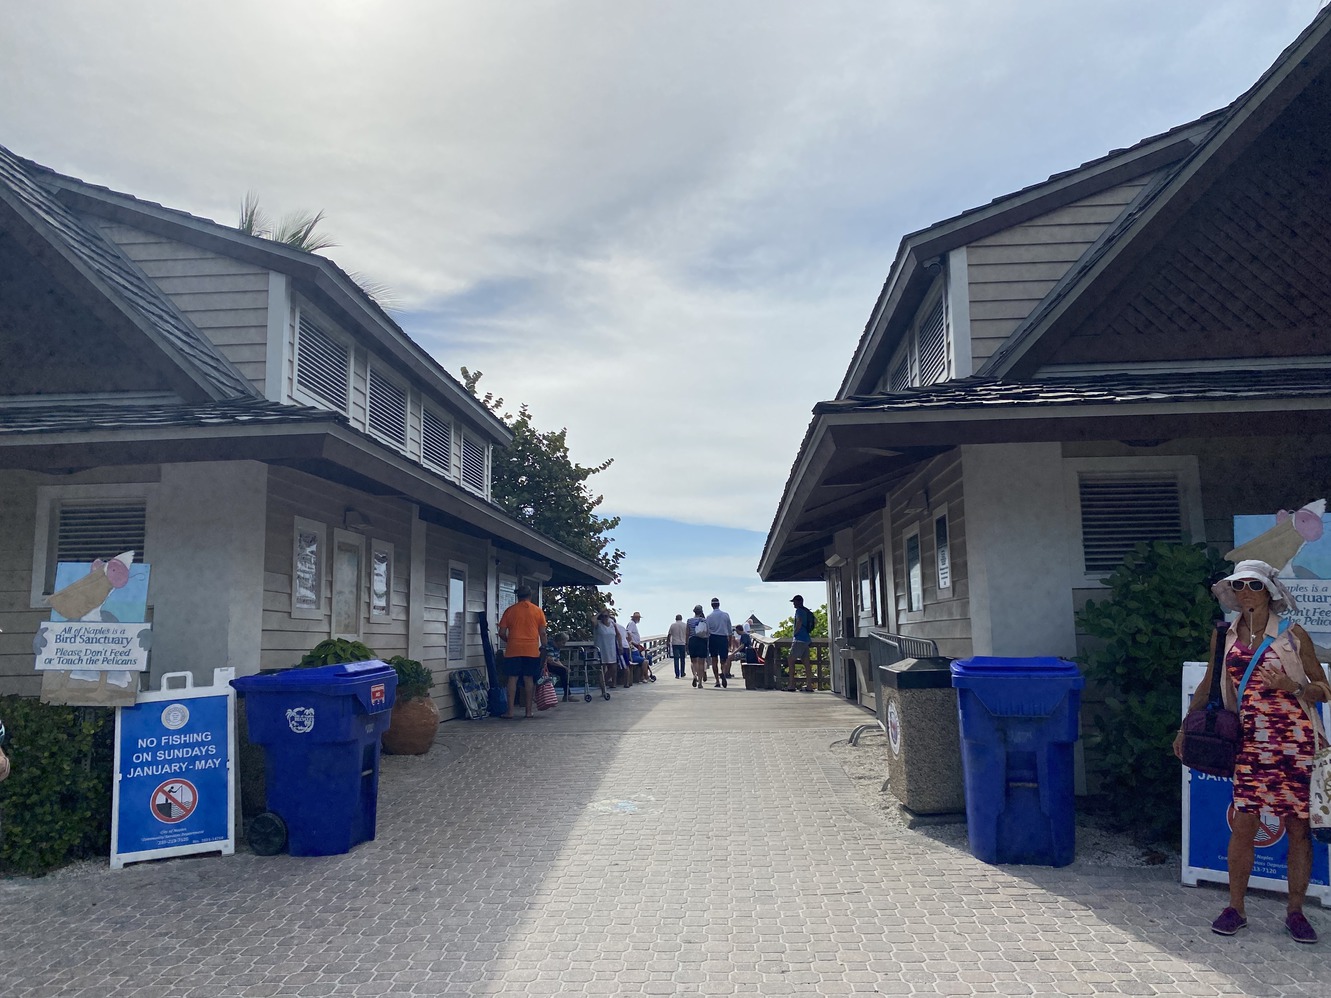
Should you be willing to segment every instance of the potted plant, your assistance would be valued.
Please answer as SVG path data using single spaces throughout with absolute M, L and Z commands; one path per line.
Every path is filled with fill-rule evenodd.
M 440 721 L 440 712 L 428 692 L 435 683 L 432 674 L 421 662 L 398 655 L 386 662 L 395 669 L 398 678 L 395 701 L 389 726 L 382 736 L 382 743 L 385 750 L 393 754 L 408 754 L 417 755 L 427 753 L 433 743 Z
M 302 657 L 295 667 L 300 668 L 309 668 L 330 665 L 355 663 L 379 659 L 377 653 L 361 642 L 338 638 L 331 638 L 320 642 Z

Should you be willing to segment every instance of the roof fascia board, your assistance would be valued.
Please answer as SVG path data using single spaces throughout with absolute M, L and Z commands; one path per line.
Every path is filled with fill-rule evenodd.
M 816 415 L 811 422 L 796 459 L 794 468 L 781 497 L 758 564 L 758 575 L 765 580 L 800 515 L 807 500 L 818 484 L 818 480 L 834 453 L 836 447 L 826 433 L 826 420 Z
M 863 382 L 885 340 L 905 291 L 920 263 L 1099 192 L 1160 169 L 1189 155 L 1212 123 L 1200 119 L 1159 139 L 1058 177 L 905 236 L 866 328 L 866 332 L 836 395 L 840 398 L 867 390 Z
M 94 188 L 57 173 L 44 173 L 43 181 L 58 188 L 57 197 L 67 206 L 108 220 L 123 223 L 160 235 L 182 239 L 201 248 L 282 273 L 319 290 L 324 298 L 355 327 L 365 331 L 377 345 L 386 350 L 406 373 L 439 392 L 443 400 L 458 409 L 475 427 L 497 442 L 508 444 L 512 433 L 435 360 L 392 321 L 330 260 L 265 239 L 248 235 L 215 222 L 112 191 Z
M 330 413 L 328 420 L 305 420 L 293 423 L 209 426 L 174 426 L 0 434 L 0 468 L 63 469 L 120 464 L 139 465 L 188 460 L 328 461 L 387 486 L 390 491 L 430 506 L 514 544 L 544 560 L 553 561 L 578 576 L 604 585 L 614 581 L 611 572 L 526 526 L 503 511 L 397 455 L 387 453 Z
M 1301 92 L 1311 80 L 1331 62 L 1331 45 L 1324 44 L 1331 25 L 1331 16 L 1324 10 L 1308 29 L 1246 94 L 1167 182 L 1157 196 L 1126 224 L 1125 231 L 1106 252 L 1080 275 L 1072 288 L 1030 328 L 1014 331 L 1013 338 L 978 372 L 987 377 L 1001 378 L 1018 371 L 1022 361 L 1045 335 L 1066 316 L 1076 316 L 1087 292 L 1102 276 L 1122 269 L 1132 253 L 1136 254 L 1144 232 L 1172 223 L 1197 202 L 1224 171 Z
M 223 392 L 148 321 L 139 310 L 129 305 L 120 293 L 59 238 L 55 237 L 47 226 L 0 185 L 0 205 L 40 242 L 41 247 L 52 254 L 95 293 L 96 301 L 85 301 L 105 321 L 109 319 L 108 309 L 119 319 L 124 320 L 158 352 L 171 362 L 166 373 L 173 389 L 189 400 L 220 400 L 231 396 Z M 38 253 L 38 259 L 49 267 L 54 261 Z

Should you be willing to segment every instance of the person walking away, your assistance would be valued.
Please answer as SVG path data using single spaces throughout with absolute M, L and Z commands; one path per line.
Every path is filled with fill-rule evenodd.
M 716 688 L 723 688 L 727 686 L 729 649 L 732 624 L 728 613 L 720 609 L 720 599 L 714 596 L 711 601 L 712 612 L 706 616 L 708 636 L 708 654 L 712 664 Z
M 688 628 L 681 615 L 677 614 L 667 633 L 667 643 L 670 647 L 674 666 L 675 678 L 680 679 L 684 678 L 686 665 L 688 633 Z
M 548 624 L 542 609 L 531 602 L 532 590 L 527 585 L 519 585 L 515 591 L 517 601 L 505 610 L 499 621 L 498 634 L 504 645 L 504 665 L 508 683 L 509 710 L 503 717 L 512 719 L 518 680 L 523 678 L 526 697 L 526 718 L 534 717 L 534 685 L 542 670 L 542 652 L 548 636 Z
M 1316 705 L 1331 699 L 1331 687 L 1314 651 L 1313 642 L 1302 627 L 1281 619 L 1296 610 L 1295 599 L 1269 563 L 1251 559 L 1238 562 L 1234 572 L 1211 587 L 1222 608 L 1237 615 L 1224 638 L 1221 689 L 1225 706 L 1239 713 L 1243 737 L 1233 776 L 1233 807 L 1228 852 L 1229 904 L 1210 926 L 1215 934 L 1229 936 L 1246 927 L 1245 898 L 1255 859 L 1255 842 L 1262 812 L 1281 817 L 1288 837 L 1286 930 L 1297 943 L 1313 944 L 1318 935 L 1302 911 L 1311 875 L 1313 854 L 1309 831 L 1311 769 L 1315 743 L 1326 738 Z M 1215 658 L 1212 646 L 1211 665 L 1193 697 L 1190 709 L 1200 709 L 1208 700 Z M 1182 730 L 1172 744 L 1175 755 L 1182 759 Z
M 693 676 L 693 687 L 701 689 L 705 684 L 707 669 L 708 647 L 708 637 L 707 622 L 701 605 L 695 605 L 692 617 L 689 622 L 688 653 L 690 657 Z
M 788 692 L 796 692 L 796 664 L 803 664 L 807 684 L 802 688 L 804 692 L 816 692 L 817 688 L 813 665 L 809 653 L 813 630 L 816 624 L 816 615 L 805 606 L 802 595 L 796 595 L 790 600 L 794 606 L 794 629 L 790 651 L 787 657 Z

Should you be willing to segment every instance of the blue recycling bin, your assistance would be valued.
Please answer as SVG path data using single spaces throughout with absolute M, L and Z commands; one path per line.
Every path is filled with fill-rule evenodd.
M 957 689 L 969 842 L 973 855 L 987 863 L 1066 866 L 1075 858 L 1074 745 L 1078 737 L 1080 694 L 1085 682 L 1076 664 L 1055 658 L 1017 658 L 975 657 L 951 663 L 952 686 Z
M 375 838 L 380 749 L 380 737 L 389 724 L 397 680 L 396 670 L 381 661 L 374 661 L 281 671 L 237 678 L 230 682 L 244 696 L 249 740 L 264 747 L 267 812 L 251 821 L 249 837 L 256 852 L 273 855 L 285 844 L 293 856 L 319 856 L 346 853 L 356 844 Z

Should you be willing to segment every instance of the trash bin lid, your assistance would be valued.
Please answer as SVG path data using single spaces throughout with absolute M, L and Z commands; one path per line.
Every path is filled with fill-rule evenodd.
M 890 665 L 879 666 L 881 683 L 886 686 L 900 690 L 915 689 L 947 688 L 951 686 L 949 666 L 951 659 L 940 656 L 912 659 L 904 659 Z
M 340 664 L 309 668 L 292 668 L 277 672 L 240 677 L 232 680 L 231 685 L 241 692 L 322 692 L 335 693 L 349 686 L 379 678 L 384 675 L 395 675 L 394 667 L 378 660 L 370 660 L 364 662 Z
M 967 679 L 1059 680 L 1075 680 L 1077 689 L 1082 685 L 1082 674 L 1075 663 L 1054 657 L 1000 657 L 978 656 L 952 662 L 950 670 L 954 686 L 964 685 Z

